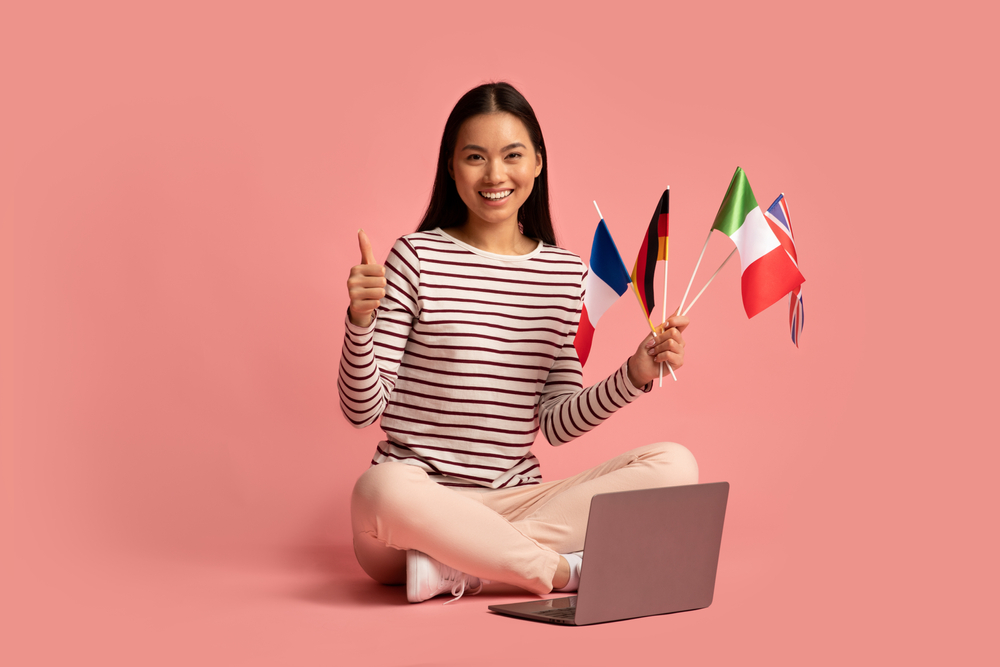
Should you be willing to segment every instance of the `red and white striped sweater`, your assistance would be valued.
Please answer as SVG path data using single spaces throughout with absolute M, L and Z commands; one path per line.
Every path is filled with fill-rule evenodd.
M 651 387 L 635 388 L 627 377 L 627 362 L 604 381 L 583 389 L 580 363 L 573 344 L 581 312 L 587 269 L 579 257 L 558 247 L 542 244 L 525 256 L 508 256 L 488 253 L 463 243 L 438 229 L 404 236 L 395 243 L 386 261 L 386 294 L 370 327 L 356 327 L 347 320 L 338 386 L 343 413 L 358 429 L 370 425 L 380 416 L 387 440 L 379 443 L 372 465 L 400 459 L 423 468 L 439 483 L 452 486 L 486 486 L 496 488 L 538 483 L 542 480 L 538 462 L 530 450 L 540 426 L 550 444 L 560 445 L 589 431 Z

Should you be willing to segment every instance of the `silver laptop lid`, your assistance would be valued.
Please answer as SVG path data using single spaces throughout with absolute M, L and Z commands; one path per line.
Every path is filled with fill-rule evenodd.
M 576 624 L 581 625 L 708 607 L 712 602 L 729 487 L 728 482 L 658 488 L 596 495 L 592 500 L 584 551 L 585 555 L 577 603 Z

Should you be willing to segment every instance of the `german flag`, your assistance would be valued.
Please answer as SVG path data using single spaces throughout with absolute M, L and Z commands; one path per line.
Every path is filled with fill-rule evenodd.
M 663 193 L 654 212 L 631 274 L 632 281 L 638 293 L 647 317 L 651 317 L 651 312 L 655 305 L 653 284 L 656 262 L 661 260 L 666 261 L 668 257 L 669 197 L 669 187 Z

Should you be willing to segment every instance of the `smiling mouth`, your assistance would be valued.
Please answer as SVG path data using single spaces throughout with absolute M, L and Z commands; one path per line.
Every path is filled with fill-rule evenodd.
M 499 192 L 487 192 L 479 191 L 479 195 L 484 198 L 488 200 L 495 201 L 503 199 L 511 195 L 513 190 L 506 190 Z

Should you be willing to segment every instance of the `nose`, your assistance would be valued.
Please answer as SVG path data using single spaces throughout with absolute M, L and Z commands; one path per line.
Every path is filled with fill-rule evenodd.
M 488 183 L 493 184 L 504 182 L 506 175 L 506 168 L 502 159 L 495 159 L 490 162 L 487 170 L 486 177 Z

